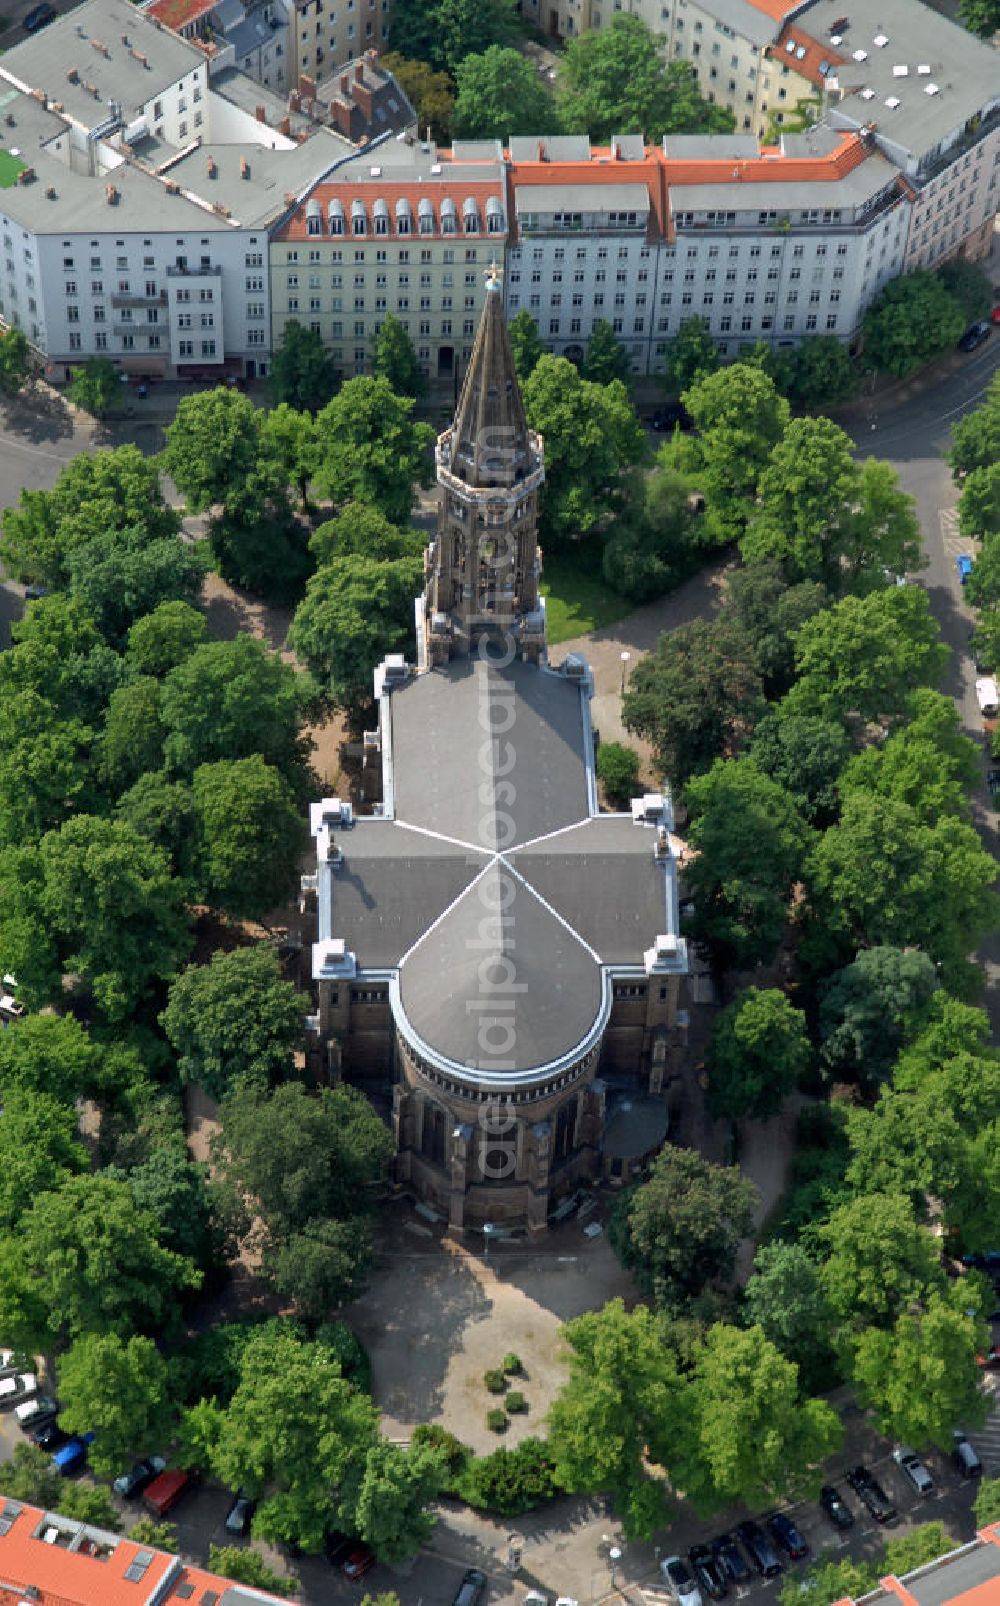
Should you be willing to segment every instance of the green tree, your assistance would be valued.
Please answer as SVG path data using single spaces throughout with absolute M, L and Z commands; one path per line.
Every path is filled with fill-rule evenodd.
M 136 783 L 144 774 L 160 769 L 163 763 L 166 733 L 161 716 L 161 683 L 151 677 L 140 676 L 114 690 L 109 699 L 103 729 L 97 742 L 97 755 L 101 778 L 113 793 L 121 793 Z
M 788 711 L 837 718 L 857 713 L 864 721 L 903 711 L 914 689 L 937 683 L 948 660 L 948 649 L 940 642 L 938 629 L 922 586 L 891 587 L 862 597 L 849 596 L 805 622 L 796 635 L 795 654 L 798 679 L 787 698 Z
M 709 103 L 699 93 L 697 75 L 687 61 L 663 62 L 658 39 L 640 18 L 625 13 L 613 16 L 610 27 L 568 39 L 557 81 L 557 107 L 566 131 L 587 134 L 597 143 L 607 143 L 614 134 L 641 133 L 650 143 L 659 144 L 664 134 L 730 132 L 735 124 L 729 110 Z
M 176 1525 L 147 1516 L 143 1516 L 136 1521 L 130 1530 L 128 1536 L 135 1544 L 165 1551 L 175 1555 L 180 1548 Z
M 9 327 L 0 336 L 0 395 L 11 399 L 24 387 L 30 372 L 30 350 L 26 336 L 19 328 Z
M 627 386 L 631 377 L 631 363 L 628 353 L 615 334 L 611 323 L 605 319 L 596 319 L 593 324 L 580 372 L 584 379 L 602 385 L 618 380 Z
M 666 1491 L 663 1481 L 650 1476 L 647 1459 L 667 1464 L 684 1420 L 684 1393 L 663 1320 L 641 1304 L 629 1313 L 620 1298 L 567 1322 L 561 1333 L 569 1349 L 569 1379 L 550 1408 L 548 1446 L 554 1462 L 555 1483 L 569 1492 L 603 1492 L 612 1494 L 627 1537 L 650 1537 L 666 1520 Z
M 857 1334 L 851 1372 L 862 1401 L 875 1409 L 882 1432 L 915 1445 L 934 1444 L 939 1450 L 951 1449 L 954 1423 L 983 1424 L 988 1410 L 976 1357 L 987 1345 L 987 1329 L 980 1316 L 967 1314 L 968 1295 L 959 1287 L 946 1294 L 931 1293 L 923 1310 L 901 1312 L 891 1331 L 873 1327 Z
M 422 558 L 426 538 L 419 530 L 398 528 L 376 507 L 359 502 L 349 502 L 343 506 L 335 517 L 318 526 L 310 539 L 310 548 L 320 567 L 337 559 L 357 558 L 391 562 L 406 558 Z
M 291 1077 L 294 1069 L 294 1050 L 302 1043 L 306 997 L 283 978 L 275 950 L 268 944 L 213 953 L 209 964 L 187 967 L 172 985 L 161 1023 L 177 1055 L 178 1071 L 182 1081 L 199 1085 L 219 1100 L 235 1087 L 248 1082 L 266 1088 Z
M 435 0 L 429 5 L 420 4 L 417 0 L 402 0 L 393 16 L 392 39 L 400 55 L 445 71 L 454 78 L 461 62 L 470 54 L 481 54 L 493 45 L 507 45 L 515 37 L 517 25 L 515 12 L 511 0 L 488 0 L 484 3 L 476 3 L 472 0 Z
M 769 962 L 784 931 L 793 889 L 805 865 L 811 835 L 792 797 L 775 782 L 760 772 L 749 757 L 731 761 L 717 760 L 709 772 L 689 782 L 687 798 L 691 821 L 688 836 L 696 855 L 686 871 L 686 881 L 693 908 L 687 930 L 705 948 L 718 968 Z
M 287 1331 L 277 1331 L 269 1324 L 248 1342 L 241 1361 L 240 1382 L 227 1409 L 220 1414 L 220 1431 L 212 1453 L 212 1471 L 228 1488 L 241 1488 L 260 1501 L 253 1526 L 260 1537 L 273 1543 L 296 1544 L 307 1553 L 319 1553 L 331 1520 L 330 1494 L 361 1470 L 378 1431 L 376 1407 L 342 1378 L 338 1362 L 322 1346 L 303 1342 Z
M 942 981 L 953 990 L 961 991 L 975 984 L 977 973 L 971 972 L 966 956 L 996 921 L 994 894 L 990 891 L 996 868 L 973 827 L 949 815 L 927 825 L 908 804 L 857 792 L 846 797 L 840 822 L 826 831 L 816 843 L 807 875 L 816 927 L 821 936 L 854 950 L 861 946 L 919 947 L 941 968 Z
M 959 303 L 967 321 L 972 322 L 988 316 L 994 299 L 991 281 L 978 265 L 962 258 L 957 257 L 944 263 L 937 271 L 937 276 L 946 289 Z M 1000 24 L 1000 8 L 996 0 L 992 1 Z
M 82 1434 L 92 1430 L 96 1436 L 87 1459 L 98 1476 L 114 1477 L 137 1455 L 146 1454 L 169 1435 L 172 1412 L 168 1379 L 168 1365 L 151 1339 L 134 1336 L 126 1341 L 116 1333 L 88 1333 L 77 1337 L 59 1362 L 60 1420 L 67 1432 Z
M 964 482 L 958 504 L 960 531 L 967 538 L 986 540 L 1000 533 L 1000 464 L 995 464 L 988 468 L 979 468 L 972 471 Z
M 154 1217 L 138 1210 L 128 1184 L 100 1175 L 70 1177 L 58 1187 L 39 1195 L 22 1219 L 16 1237 L 7 1240 L 0 1308 L 12 1343 L 32 1334 L 31 1349 L 44 1349 L 86 1333 L 117 1333 L 126 1337 L 133 1328 L 162 1332 L 176 1322 L 178 1298 L 199 1286 L 201 1277 L 191 1262 L 161 1246 Z
M 821 826 L 832 822 L 838 810 L 837 780 L 851 753 L 850 739 L 841 725 L 817 716 L 784 714 L 779 711 L 766 717 L 756 727 L 750 744 L 749 753 L 756 767 L 790 794 L 805 819 L 812 825 Z
M 143 617 L 137 619 L 128 630 L 126 658 L 138 674 L 162 678 L 206 641 L 208 632 L 206 617 L 187 602 L 176 600 L 163 602 Z
M 986 1527 L 1000 1520 L 1000 1477 L 984 1477 L 978 1487 L 973 1508 L 978 1528 Z
M 296 517 L 290 502 L 285 468 L 275 457 L 260 457 L 257 469 L 214 515 L 209 522 L 209 539 L 216 569 L 228 583 L 264 598 L 291 605 L 299 598 L 312 566 L 308 556 L 308 527 Z M 290 470 L 295 473 L 304 500 L 308 482 L 308 468 L 301 462 Z
M 628 730 L 653 744 L 657 765 L 676 787 L 683 786 L 694 773 L 707 769 L 719 754 L 736 752 L 762 706 L 762 686 L 752 663 L 752 651 L 743 633 L 725 621 L 694 620 L 660 636 L 654 653 L 642 658 L 633 670 L 623 701 L 623 722 Z
M 857 1080 L 870 1092 L 887 1078 L 906 1039 L 939 984 L 934 966 L 923 952 L 878 945 L 858 953 L 851 963 L 829 977 L 821 987 L 819 1022 L 821 1060 L 829 1076 Z
M 941 1521 L 922 1524 L 908 1533 L 888 1539 L 885 1548 L 883 1573 L 899 1578 L 934 1561 L 956 1548 L 956 1542 L 945 1529 Z M 952 1443 L 949 1435 L 949 1449 Z
M 142 774 L 132 787 L 118 798 L 115 816 L 151 842 L 166 855 L 175 876 L 183 885 L 185 901 L 194 901 L 197 889 L 198 824 L 191 787 L 186 782 L 174 782 L 164 771 L 150 771 Z
M 225 1233 L 215 1214 L 216 1196 L 208 1185 L 206 1167 L 190 1160 L 184 1143 L 158 1145 L 142 1163 L 127 1172 L 127 1180 L 138 1209 L 156 1218 L 161 1244 L 191 1261 L 205 1274 L 218 1270 L 224 1259 Z
M 846 344 L 833 335 L 814 335 L 803 340 L 794 353 L 789 384 L 786 393 L 794 403 L 808 410 L 841 404 L 853 396 L 858 386 L 858 375 Z
M 514 48 L 491 45 L 481 54 L 466 55 L 457 65 L 455 75 L 457 92 L 451 121 L 453 134 L 459 138 L 487 138 L 505 141 L 511 136 L 539 135 L 556 131 L 558 122 L 551 93 L 533 61 Z
M 111 693 L 124 679 L 123 661 L 103 641 L 79 600 L 54 596 L 32 603 L 25 617 L 10 627 L 14 646 L 0 657 L 0 705 L 4 706 L 24 692 L 34 692 L 55 716 L 64 720 L 79 720 L 92 728 L 97 725 Z
M 830 1317 L 817 1265 L 801 1243 L 773 1241 L 761 1245 L 756 1252 L 752 1274 L 746 1285 L 746 1314 L 751 1325 L 758 1326 L 783 1355 L 798 1365 L 802 1377 L 821 1383 L 827 1381 L 824 1373 L 830 1357 Z
M 717 370 L 720 362 L 717 346 L 711 337 L 709 325 L 705 319 L 695 316 L 682 320 L 676 334 L 666 345 L 663 381 L 669 394 L 677 396 Z
M 304 508 L 308 503 L 308 485 L 315 463 L 315 430 L 314 419 L 309 411 L 295 408 L 287 402 L 280 402 L 264 415 L 261 426 L 262 441 L 265 452 L 274 460 L 277 470 L 277 484 L 283 487 L 293 484 L 298 488 L 300 500 Z
M 758 368 L 738 363 L 698 379 L 684 392 L 682 398 L 700 434 L 699 448 L 702 464 L 702 486 L 713 518 L 729 539 L 740 535 L 755 501 L 757 486 L 771 453 L 789 425 L 789 407 L 768 376 Z
M 242 633 L 230 641 L 212 641 L 196 649 L 165 677 L 160 710 L 168 733 L 165 749 L 168 766 L 176 774 L 190 776 L 202 764 L 260 756 L 284 775 L 298 795 L 308 795 L 313 783 L 307 760 L 310 743 L 299 733 L 315 688 L 276 653 L 248 634 Z
M 947 458 L 956 478 L 978 468 L 989 468 L 1000 459 L 1000 374 L 996 374 L 990 382 L 983 405 L 956 421 L 952 428 L 952 444 Z M 5 532 L 9 513 L 4 515 Z M 0 555 L 4 555 L 4 549 L 0 549 Z
M 5 509 L 0 556 L 8 572 L 16 578 L 59 589 L 68 583 L 67 559 L 74 546 L 110 531 L 142 528 L 151 542 L 179 533 L 179 515 L 165 502 L 157 462 L 144 456 L 137 446 L 127 445 L 110 450 L 79 454 L 64 467 L 50 491 L 23 490 L 18 506 Z
M 306 843 L 306 827 L 293 794 L 281 773 L 258 756 L 201 766 L 194 772 L 192 792 L 200 834 L 198 872 L 205 901 L 240 918 L 263 919 L 269 912 L 290 899 Z
M 151 541 L 141 526 L 124 531 L 108 531 L 74 547 L 68 556 L 69 592 L 81 601 L 105 640 L 117 648 L 123 647 L 131 624 L 162 604 L 177 601 L 193 603 L 200 595 L 206 564 L 201 543 L 192 546 L 173 536 Z
M 736 1120 L 743 1118 L 766 1119 L 778 1113 L 787 1095 L 796 1087 L 810 1065 L 811 1053 L 805 1018 L 780 990 L 751 987 L 743 990 L 721 1011 L 714 1022 L 708 1059 L 709 1073 L 708 1103 L 713 1115 Z
M 627 808 L 630 800 L 638 791 L 639 781 L 639 757 L 635 750 L 621 743 L 602 743 L 598 749 L 596 761 L 597 774 L 609 802 L 621 809 Z
M 314 414 L 326 405 L 335 392 L 337 381 L 334 365 L 320 335 L 291 318 L 284 326 L 280 343 L 271 354 L 269 382 L 276 404 L 286 403 L 292 408 Z
M 64 966 L 92 991 L 95 1001 L 109 1021 L 121 1020 L 130 1013 L 155 984 L 172 978 L 191 943 L 180 889 L 162 852 L 123 822 L 80 815 L 43 839 L 38 852 L 43 881 L 39 910 L 56 939 Z
M 76 1111 L 48 1094 L 5 1086 L 0 1075 L 4 1115 L 0 1123 L 0 1230 L 7 1231 L 15 1227 L 38 1194 L 59 1185 L 71 1175 L 88 1169 L 88 1153 L 78 1141 Z
M 371 1251 L 367 1216 L 391 1152 L 390 1135 L 363 1095 L 351 1088 L 322 1089 L 311 1095 L 300 1084 L 286 1083 L 267 1096 L 244 1086 L 223 1105 L 218 1164 L 222 1180 L 237 1199 L 254 1201 L 259 1220 L 254 1232 L 263 1256 L 265 1272 L 280 1290 L 292 1283 L 299 1304 L 320 1315 L 332 1305 L 342 1303 L 359 1285 Z
M 357 500 L 378 506 L 393 523 L 403 524 L 409 516 L 416 483 L 426 487 L 430 482 L 429 448 L 433 439 L 432 426 L 412 421 L 413 398 L 396 395 L 387 379 L 362 376 L 350 379 L 318 415 L 316 423 L 318 456 L 315 481 L 319 491 L 339 502 Z
M 11 1499 L 37 1506 L 46 1511 L 57 1511 L 74 1521 L 90 1524 L 115 1533 L 120 1527 L 120 1518 L 109 1490 L 96 1488 L 89 1484 L 62 1478 L 52 1463 L 51 1455 L 32 1444 L 20 1443 L 15 1446 L 12 1460 L 0 1464 L 0 1492 Z
M 818 1493 L 822 1463 L 839 1448 L 844 1433 L 839 1418 L 825 1399 L 800 1399 L 797 1365 L 785 1358 L 758 1326 L 743 1330 L 720 1323 L 712 1327 L 695 1356 L 690 1385 L 685 1397 L 690 1416 L 679 1481 L 697 1509 L 706 1513 L 737 1500 L 755 1509 L 783 1497 Z
M 86 360 L 83 364 L 72 371 L 72 376 L 66 388 L 67 399 L 75 406 L 100 418 L 121 402 L 123 393 L 123 376 L 109 359 L 94 357 Z
M 640 492 L 641 500 L 635 499 L 608 535 L 601 560 L 604 579 L 613 589 L 635 603 L 642 603 L 671 589 L 699 562 L 702 554 L 701 535 L 704 522 L 692 506 L 687 475 L 662 460 L 645 479 Z
M 381 1560 L 397 1566 L 428 1544 L 437 1519 L 427 1508 L 439 1495 L 448 1476 L 443 1451 L 428 1445 L 415 1445 L 407 1449 L 380 1439 L 368 1451 L 358 1486 L 342 1504 L 341 1510 Z
M 27 688 L 0 706 L 0 840 L 12 845 L 36 843 L 46 831 L 62 823 L 68 813 L 101 806 L 95 772 L 93 731 L 80 720 L 59 718 L 57 711 L 34 691 Z
M 383 320 L 374 341 L 373 356 L 373 372 L 377 377 L 385 379 L 397 395 L 418 398 L 426 391 L 426 379 L 419 362 L 416 350 L 404 325 L 395 315 L 390 313 Z
M 959 15 L 966 28 L 984 38 L 990 38 L 1000 26 L 1000 3 L 996 0 L 959 0 Z
M 664 1310 L 677 1311 L 712 1282 L 731 1280 L 739 1243 L 752 1227 L 754 1206 L 760 1201 L 756 1188 L 734 1168 L 714 1165 L 695 1152 L 666 1145 L 656 1158 L 646 1181 L 622 1195 L 615 1207 L 611 1228 L 612 1243 L 623 1263 L 634 1271 L 639 1284 Z
M 163 464 L 193 512 L 203 511 L 218 503 L 225 503 L 255 471 L 261 443 L 260 413 L 249 398 L 236 390 L 221 386 L 180 399 L 174 420 L 167 429 Z
M 521 308 L 508 322 L 508 332 L 515 371 L 522 388 L 546 349 L 539 335 L 537 322 L 527 309 Z
M 236 1582 L 267 1591 L 272 1595 L 287 1597 L 295 1593 L 298 1587 L 295 1581 L 277 1572 L 269 1565 L 261 1554 L 251 1548 L 221 1545 L 209 1543 L 208 1571 Z
M 381 67 L 392 73 L 416 111 L 418 127 L 422 130 L 430 128 L 433 139 L 446 144 L 450 136 L 450 126 L 454 100 L 452 80 L 447 72 L 435 71 L 426 61 L 408 59 L 396 51 L 388 51 L 381 56 Z
M 944 1292 L 945 1280 L 935 1239 L 916 1219 L 910 1201 L 898 1196 L 872 1192 L 838 1206 L 814 1235 L 825 1257 L 820 1264 L 821 1283 L 835 1321 L 859 1333 L 871 1328 L 890 1330 L 900 1315 L 916 1304 L 925 1304 L 932 1294 Z
M 964 589 L 967 602 L 977 609 L 989 608 L 1000 602 L 1000 541 L 987 540 L 975 559 L 974 566 Z
M 737 568 L 727 577 L 722 618 L 745 638 L 753 666 L 760 678 L 768 701 L 775 700 L 788 690 L 795 678 L 794 639 L 801 626 L 829 604 L 828 592 L 816 581 L 804 581 L 788 585 L 777 561 L 772 559 Z
M 336 558 L 319 569 L 308 584 L 305 597 L 294 616 L 288 642 L 337 703 L 352 711 L 364 708 L 372 700 L 372 671 L 387 654 L 407 649 L 411 636 L 413 599 L 421 586 L 422 562 L 417 557 L 386 561 L 363 557 Z
M 17 1023 L 16 1028 L 0 1031 L 0 1088 L 5 1106 L 8 1098 L 16 1092 L 47 1097 L 68 1108 L 96 1093 L 101 1082 L 101 1055 L 97 1044 L 72 1016 L 30 1014 Z
M 864 352 L 867 366 L 902 377 L 924 365 L 941 352 L 955 344 L 962 332 L 965 320 L 960 304 L 937 277 L 923 269 L 892 279 L 866 313 L 863 326 Z
M 584 379 L 569 360 L 545 354 L 539 359 L 522 389 L 529 424 L 545 438 L 546 480 L 541 499 L 540 521 L 544 536 L 555 544 L 594 532 L 611 521 L 622 510 L 631 487 L 626 470 L 641 462 L 647 451 L 645 434 L 621 382 L 599 385 Z

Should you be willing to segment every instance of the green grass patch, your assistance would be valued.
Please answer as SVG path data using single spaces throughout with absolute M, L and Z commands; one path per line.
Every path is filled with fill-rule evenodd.
M 0 150 L 0 188 L 7 188 L 12 186 L 16 181 L 18 174 L 26 168 L 27 163 L 19 158 L 15 157 L 8 151 Z
M 546 598 L 548 644 L 555 645 L 613 624 L 632 611 L 632 604 L 608 587 L 601 574 L 598 555 L 596 564 L 583 547 L 566 552 L 545 556 L 541 589 Z

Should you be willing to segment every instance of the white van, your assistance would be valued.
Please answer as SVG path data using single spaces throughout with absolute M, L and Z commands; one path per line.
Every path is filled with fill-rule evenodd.
M 996 717 L 1000 703 L 997 681 L 995 677 L 990 676 L 977 679 L 975 685 L 977 701 L 980 712 L 987 717 Z

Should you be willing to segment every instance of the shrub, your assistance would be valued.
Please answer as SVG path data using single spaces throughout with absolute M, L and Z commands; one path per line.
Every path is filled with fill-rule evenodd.
M 501 1447 L 484 1457 L 471 1457 L 457 1489 L 461 1498 L 474 1508 L 503 1515 L 517 1515 L 538 1507 L 559 1494 L 553 1480 L 553 1466 L 545 1440 L 529 1438 L 513 1448 Z
M 521 1358 L 514 1352 L 510 1352 L 504 1356 L 502 1364 L 503 1370 L 506 1374 L 511 1374 L 516 1375 L 523 1372 L 523 1364 Z
M 498 1368 L 492 1368 L 484 1374 L 484 1380 L 487 1390 L 494 1394 L 500 1394 L 505 1391 L 507 1384 L 506 1376 L 503 1370 Z
M 528 1412 L 528 1403 L 525 1396 L 521 1392 L 513 1391 L 507 1395 L 505 1403 L 506 1409 L 509 1414 L 516 1414 Z
M 414 1430 L 410 1439 L 413 1447 L 424 1445 L 442 1451 L 447 1468 L 453 1479 L 464 1471 L 470 1459 L 471 1453 L 467 1446 L 447 1429 L 435 1424 L 420 1424 Z
M 596 765 L 597 773 L 610 803 L 625 806 L 638 789 L 639 773 L 639 756 L 633 749 L 624 744 L 616 742 L 607 742 L 600 745 L 597 752 Z
M 343 1376 L 358 1389 L 366 1393 L 371 1393 L 371 1369 L 369 1356 L 354 1331 L 343 1320 L 333 1320 L 316 1327 L 315 1342 L 334 1353 L 339 1361 Z
M 294 1581 L 274 1571 L 259 1553 L 251 1549 L 210 1544 L 208 1562 L 209 1569 L 235 1581 L 268 1590 L 274 1595 L 289 1596 L 298 1588 Z
M 492 1408 L 486 1414 L 486 1425 L 492 1432 L 499 1433 L 505 1431 L 508 1425 L 508 1418 L 505 1410 L 498 1408 Z
M 134 1543 L 156 1548 L 176 1554 L 179 1548 L 176 1525 L 166 1521 L 159 1521 L 150 1516 L 144 1516 L 139 1518 L 129 1533 L 129 1537 Z

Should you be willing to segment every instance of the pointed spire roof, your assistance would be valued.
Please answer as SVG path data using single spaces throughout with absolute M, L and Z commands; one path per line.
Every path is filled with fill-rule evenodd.
M 451 471 L 467 484 L 474 487 L 511 486 L 526 476 L 534 465 L 528 428 L 503 311 L 500 273 L 494 264 L 487 278 L 487 295 L 452 428 Z

